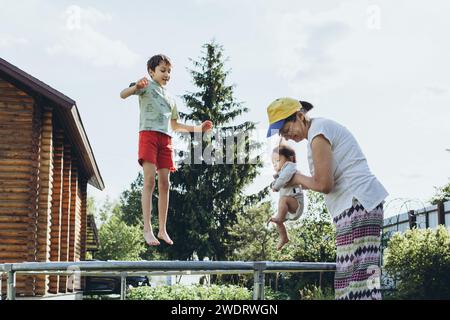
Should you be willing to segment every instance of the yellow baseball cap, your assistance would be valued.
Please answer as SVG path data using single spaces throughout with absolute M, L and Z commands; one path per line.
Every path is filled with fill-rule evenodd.
M 269 127 L 267 137 L 270 137 L 278 132 L 283 126 L 285 122 L 285 119 L 302 109 L 302 105 L 300 101 L 292 98 L 284 97 L 286 98 L 281 98 L 277 99 L 270 104 L 267 109 L 268 116 L 269 120 Z

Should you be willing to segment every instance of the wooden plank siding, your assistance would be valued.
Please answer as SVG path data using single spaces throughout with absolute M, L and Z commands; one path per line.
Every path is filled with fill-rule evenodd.
M 80 212 L 81 219 L 80 230 L 80 261 L 86 261 L 87 243 L 87 190 L 87 186 L 88 180 L 87 182 L 86 178 L 82 178 L 80 186 L 81 207 Z
M 62 218 L 62 214 L 63 206 L 62 208 L 63 173 L 64 136 L 63 130 L 58 127 L 56 123 L 54 123 L 54 134 L 53 138 L 54 146 L 54 152 L 53 156 L 54 160 L 54 174 L 52 204 L 51 203 L 52 211 L 50 234 L 51 243 L 50 252 L 50 261 L 57 262 L 62 261 L 60 260 L 61 252 L 61 240 Z M 59 292 L 59 276 L 50 276 L 49 292 L 55 294 Z
M 34 224 L 32 211 L 36 201 L 36 197 L 30 197 L 32 188 L 36 188 L 36 179 L 33 164 L 36 160 L 33 154 L 33 119 L 35 103 L 33 98 L 6 82 L 0 79 L 0 198 L 0 261 L 4 263 L 28 261 L 31 257 L 30 250 L 35 251 L 30 242 L 34 243 L 34 238 L 32 226 Z M 33 278 L 18 275 L 17 280 L 17 293 L 32 293 L 33 287 Z M 7 290 L 4 281 L 2 291 Z
M 76 202 L 75 213 L 75 231 L 74 254 L 74 261 L 80 261 L 81 257 L 81 230 L 82 216 L 81 218 L 82 211 L 81 209 L 82 205 L 81 184 L 82 182 L 80 170 L 79 173 L 77 184 Z
M 76 231 L 76 215 L 77 201 L 78 179 L 77 160 L 75 156 L 72 151 L 72 159 L 71 157 L 72 164 L 71 168 L 70 189 L 70 199 L 69 220 L 68 241 L 68 261 L 75 261 Z M 67 289 L 65 290 L 68 292 L 73 292 L 73 283 L 71 283 L 74 277 L 68 277 Z
M 52 108 L 45 107 L 42 114 L 42 121 L 39 151 L 39 182 L 38 195 L 37 226 L 38 230 L 36 247 L 37 253 L 36 261 L 50 261 L 50 248 L 51 244 L 50 239 L 52 191 L 53 177 L 53 130 L 52 121 L 53 119 Z M 40 276 L 35 278 L 35 294 L 39 296 L 45 295 L 48 291 L 49 280 L 49 276 Z
M 55 105 L 50 104 L 39 96 L 31 96 L 2 78 L 0 73 L 0 263 L 64 261 L 83 261 L 86 257 L 86 245 L 88 229 L 87 216 L 87 184 L 89 180 L 81 164 L 78 152 L 59 115 L 55 110 Z M 17 275 L 17 296 L 41 296 L 51 293 L 64 293 L 68 292 L 67 276 L 31 276 Z M 6 281 L 2 281 L 2 292 L 6 292 Z M 80 289 L 79 283 L 74 289 Z
M 61 226 L 60 261 L 63 262 L 69 262 L 69 247 L 70 225 L 70 212 L 72 199 L 71 192 L 71 175 L 72 171 L 71 150 L 71 145 L 65 142 L 64 146 L 63 163 L 64 161 L 63 170 L 62 210 Z M 67 276 L 60 276 L 59 289 L 59 293 L 66 293 L 67 285 Z

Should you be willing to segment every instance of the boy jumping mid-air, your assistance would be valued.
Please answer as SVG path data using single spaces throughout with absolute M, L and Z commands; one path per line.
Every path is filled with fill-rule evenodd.
M 178 132 L 203 132 L 211 130 L 213 126 L 211 121 L 205 121 L 199 126 L 189 126 L 178 122 L 179 116 L 175 102 L 165 88 L 170 79 L 172 64 L 168 57 L 160 54 L 152 57 L 147 63 L 147 69 L 151 79 L 143 78 L 132 84 L 121 92 L 120 97 L 125 99 L 132 95 L 139 95 L 140 117 L 138 162 L 143 167 L 144 175 L 144 185 L 142 193 L 142 208 L 144 220 L 144 238 L 148 245 L 155 246 L 160 244 L 157 238 L 173 246 L 172 241 L 167 232 L 166 225 L 169 200 L 169 181 L 170 173 L 176 171 L 173 158 L 172 138 L 169 132 L 169 122 L 173 131 Z M 155 186 L 156 173 L 158 176 L 159 200 L 158 198 L 159 231 L 156 239 L 153 232 L 151 222 L 152 204 L 151 200 Z

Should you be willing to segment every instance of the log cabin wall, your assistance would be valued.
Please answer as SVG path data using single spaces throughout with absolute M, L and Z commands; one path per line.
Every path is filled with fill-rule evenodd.
M 82 200 L 83 200 L 81 184 L 83 183 L 83 179 L 81 177 L 81 171 L 79 174 L 79 178 L 77 192 L 77 200 L 75 226 L 75 250 L 74 261 L 81 261 L 81 257 L 82 237 L 81 233 L 82 223 L 83 218 L 82 217 L 82 208 L 83 204 Z M 79 276 L 74 279 L 74 289 L 78 291 L 82 289 L 80 278 Z
M 70 202 L 69 217 L 68 224 L 69 222 L 68 235 L 68 261 L 75 261 L 75 249 L 76 241 L 75 237 L 76 229 L 76 215 L 77 201 L 78 179 L 78 174 L 77 161 L 76 157 L 73 152 L 71 154 L 73 155 L 71 159 L 72 163 L 71 169 L 70 190 Z M 67 287 L 66 292 L 73 292 L 73 284 L 74 276 L 68 277 Z
M 61 238 L 60 261 L 63 262 L 69 262 L 69 246 L 70 224 L 70 212 L 72 199 L 71 196 L 71 174 L 72 170 L 71 151 L 71 146 L 65 140 L 64 145 L 63 163 L 64 161 L 63 170 L 63 174 L 62 207 L 61 230 Z M 60 276 L 59 287 L 59 293 L 66 293 L 67 285 L 67 276 Z
M 87 185 L 88 181 L 84 178 L 81 179 L 80 188 L 81 205 L 80 212 L 81 220 L 80 227 L 80 261 L 84 261 L 86 260 L 87 244 Z
M 22 91 L 0 78 L 0 205 L 0 263 L 9 263 L 26 261 L 31 258 L 34 251 L 34 231 L 32 227 L 34 220 L 33 208 L 35 208 L 36 200 L 35 196 L 30 198 L 30 190 L 36 190 L 36 178 L 33 164 L 36 160 L 33 144 L 33 125 L 34 99 Z M 17 290 L 18 294 L 32 292 L 33 281 L 31 277 L 17 276 Z M 2 293 L 6 291 L 6 285 L 3 281 Z
M 76 234 L 76 215 L 78 196 L 78 176 L 77 159 L 74 155 L 72 158 L 71 185 L 71 197 L 70 218 L 69 247 L 69 258 L 68 256 L 69 261 L 75 261 L 75 256 Z
M 79 172 L 79 176 L 77 188 L 77 197 L 75 215 L 76 213 L 75 222 L 75 234 L 74 255 L 74 261 L 80 261 L 81 259 L 81 239 L 82 209 L 81 211 L 82 203 L 81 184 L 82 182 L 81 175 Z
M 64 134 L 62 129 L 58 127 L 57 123 L 54 123 L 53 129 L 55 134 L 53 135 L 54 149 L 54 155 L 53 153 L 54 162 L 53 193 L 51 206 L 52 210 L 51 217 L 50 237 L 51 241 L 50 256 L 50 261 L 56 262 L 60 262 L 61 250 L 62 214 L 62 207 L 63 175 L 63 170 L 64 138 Z M 51 276 L 50 279 L 49 292 L 55 294 L 59 292 L 59 276 Z
M 37 224 L 37 240 L 36 244 L 37 254 L 36 261 L 50 261 L 50 250 L 51 244 L 50 240 L 51 222 L 51 214 L 53 175 L 53 127 L 52 125 L 53 115 L 51 107 L 43 107 L 42 120 L 39 150 L 39 174 L 38 197 Z M 35 294 L 39 296 L 45 295 L 48 291 L 49 280 L 49 276 L 40 276 L 35 278 Z
M 81 209 L 82 203 L 81 184 L 82 180 L 79 175 L 79 177 L 77 191 L 77 203 L 76 212 L 75 239 L 75 261 L 80 261 L 81 259 L 81 229 L 82 219 L 81 214 L 82 210 Z
M 32 97 L 0 78 L 0 263 L 62 261 L 79 261 L 85 259 L 86 253 L 87 213 L 87 178 L 77 159 L 77 153 L 54 110 L 55 106 L 50 106 L 36 97 Z M 29 276 L 17 275 L 17 294 L 26 296 L 43 295 L 49 293 L 68 292 L 67 277 L 47 276 Z M 2 281 L 2 292 L 6 291 L 6 282 Z M 80 284 L 76 283 L 74 288 L 79 290 Z
M 80 261 L 86 261 L 87 243 L 87 185 L 88 181 L 84 178 L 82 178 L 80 185 L 81 206 L 81 210 L 80 215 L 81 215 L 80 234 Z M 83 290 L 85 287 L 85 283 L 86 279 L 84 276 L 80 284 L 80 290 Z
M 32 151 L 30 162 L 31 168 L 31 179 L 29 193 L 29 204 L 30 209 L 29 213 L 30 221 L 28 225 L 28 244 L 27 246 L 28 256 L 26 261 L 31 262 L 37 262 L 38 223 L 37 220 L 38 219 L 39 203 L 39 193 L 40 189 L 39 172 L 40 139 L 42 120 L 42 110 L 34 100 L 32 123 L 31 152 Z M 30 296 L 34 295 L 36 288 L 36 277 L 32 276 L 27 276 L 25 279 L 26 287 L 23 295 Z

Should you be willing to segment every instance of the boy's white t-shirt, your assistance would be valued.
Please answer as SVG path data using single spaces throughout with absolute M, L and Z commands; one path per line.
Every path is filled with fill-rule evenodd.
M 330 142 L 332 150 L 332 172 L 334 180 L 334 188 L 330 193 L 325 195 L 325 200 L 328 210 L 334 218 L 351 207 L 353 198 L 356 198 L 364 207 L 368 211 L 375 209 L 388 195 L 387 191 L 375 176 L 371 173 L 366 159 L 357 141 L 348 129 L 334 121 L 323 118 L 312 118 L 307 138 L 308 142 L 308 159 L 311 175 L 314 175 L 314 169 L 311 146 L 313 139 L 319 135 L 322 135 Z

